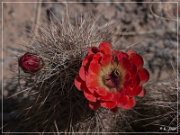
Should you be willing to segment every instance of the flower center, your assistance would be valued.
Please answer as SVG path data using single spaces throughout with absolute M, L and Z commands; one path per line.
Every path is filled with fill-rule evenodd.
M 108 74 L 104 76 L 104 83 L 110 90 L 111 91 L 115 91 L 119 90 L 120 86 L 121 78 L 119 71 L 116 69 L 115 69 Z

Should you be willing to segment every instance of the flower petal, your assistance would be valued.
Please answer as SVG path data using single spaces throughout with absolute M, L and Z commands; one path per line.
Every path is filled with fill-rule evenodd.
M 82 91 L 81 86 L 82 82 L 83 82 L 81 78 L 78 76 L 77 75 L 74 81 L 74 83 L 77 89 L 81 91 Z
M 110 55 L 104 55 L 101 60 L 100 62 L 102 66 L 105 66 L 111 63 L 112 59 L 112 56 Z
M 116 94 L 113 92 L 108 92 L 106 89 L 107 92 L 105 96 L 101 96 L 100 99 L 100 100 L 105 101 L 115 101 L 116 99 Z
M 111 109 L 115 108 L 117 104 L 115 103 L 117 102 L 113 102 L 105 101 L 106 102 L 101 102 L 100 105 L 105 108 L 110 109 Z
M 128 70 L 131 75 L 131 76 L 135 76 L 137 73 L 137 67 L 132 63 L 131 63 L 128 69 Z
M 99 49 L 96 47 L 91 47 L 90 49 L 89 47 L 88 54 L 89 55 L 95 54 L 99 52 Z
M 99 73 L 101 69 L 101 65 L 99 64 L 100 58 L 101 60 L 102 54 L 100 53 L 96 53 L 98 54 L 94 55 L 91 61 L 92 62 L 89 62 L 88 68 L 88 72 L 91 73 L 92 72 L 96 74 L 98 74 Z
M 142 68 L 138 70 L 138 72 L 141 82 L 143 82 L 144 83 L 148 81 L 150 76 L 149 73 L 145 68 Z
M 100 74 L 99 73 L 101 70 L 101 65 L 96 61 L 92 61 L 90 64 L 88 72 L 92 72 L 96 74 Z
M 128 58 L 128 54 L 124 52 L 120 51 L 114 51 L 114 52 L 120 62 L 123 58 L 127 59 Z
M 138 54 L 134 51 L 130 50 L 129 52 L 128 50 L 128 53 L 130 61 L 131 61 L 138 67 L 142 67 L 144 63 L 143 58 Z
M 100 51 L 105 54 L 111 54 L 112 52 L 111 48 L 112 50 L 112 45 L 110 43 L 106 42 L 102 42 L 101 44 L 100 42 L 99 49 Z
M 120 107 L 125 106 L 123 105 L 127 104 L 128 100 L 129 102 L 129 97 L 126 95 L 120 95 L 118 96 L 117 97 L 117 105 Z
M 122 108 L 127 109 L 131 109 L 135 106 L 136 102 L 134 97 L 130 97 L 128 102 L 126 103 L 128 104 L 123 105 Z
M 128 87 L 125 92 L 127 92 L 125 93 L 129 96 L 137 96 L 142 90 L 142 86 L 137 86 L 135 87 Z
M 94 73 L 90 72 L 92 73 L 89 73 L 86 77 L 86 84 L 88 88 L 97 88 L 95 87 L 99 86 L 98 75 Z
M 119 58 L 118 56 L 118 60 L 122 67 L 126 69 L 128 69 L 129 68 L 131 64 L 130 61 L 126 58 Z
M 115 113 L 118 111 L 118 107 L 114 107 L 116 108 L 112 108 L 111 111 Z
M 95 61 L 99 63 L 99 62 L 101 59 L 103 55 L 103 54 L 99 52 L 100 53 L 95 54 L 93 57 L 92 61 Z
M 86 80 L 86 76 L 85 67 L 83 66 L 82 65 L 79 71 L 79 77 L 83 80 L 85 81 Z
M 92 110 L 96 110 L 100 107 L 100 103 L 98 102 L 93 103 L 95 102 L 89 102 L 89 106 Z
M 101 87 L 96 87 L 96 88 L 95 92 L 100 96 L 107 96 L 108 93 L 106 89 Z
M 94 55 L 92 54 L 87 56 L 86 56 L 83 61 L 82 64 L 82 66 L 88 67 Z
M 128 74 L 125 76 L 125 80 L 126 79 L 124 83 L 124 87 L 135 87 L 139 85 L 140 83 L 140 79 L 138 75 L 134 75 L 134 76 Z M 129 77 L 129 78 L 128 79 L 128 77 Z
M 88 100 L 92 102 L 96 102 L 97 101 L 95 96 L 89 92 L 88 91 L 84 91 L 84 95 Z
M 144 97 L 146 93 L 146 90 L 144 89 L 137 95 L 140 97 Z
M 119 59 L 120 64 L 123 68 L 124 70 L 132 75 L 136 74 L 137 70 L 136 66 L 132 63 L 126 58 L 121 58 L 123 59 Z
M 132 82 L 133 86 L 136 86 L 140 84 L 140 78 L 137 74 L 132 78 L 133 80 Z

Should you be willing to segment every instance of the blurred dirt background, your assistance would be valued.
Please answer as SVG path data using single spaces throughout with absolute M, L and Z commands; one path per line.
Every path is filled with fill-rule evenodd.
M 177 42 L 177 21 L 177 7 L 180 15 L 180 3 L 178 8 L 176 3 L 165 3 L 161 0 L 162 3 L 137 3 L 140 2 L 147 2 L 144 0 L 136 0 L 132 1 L 128 0 L 120 1 L 123 2 L 135 2 L 133 3 L 112 3 L 116 0 L 105 0 L 109 3 L 83 3 L 89 1 L 83 0 L 73 1 L 82 3 L 71 3 L 67 4 L 63 3 L 44 3 L 40 4 L 36 3 L 3 3 L 3 8 L 3 60 L 1 57 L 1 62 L 3 62 L 3 75 L 4 83 L 3 81 L 4 89 L 3 93 L 4 99 L 4 111 L 5 123 L 13 119 L 13 114 L 11 113 L 15 108 L 17 102 L 16 99 L 10 100 L 6 98 L 16 91 L 17 83 L 12 83 L 12 78 L 17 78 L 16 74 L 18 73 L 17 66 L 17 57 L 24 50 L 23 44 L 32 43 L 32 33 L 36 33 L 38 26 L 49 21 L 50 17 L 50 13 L 53 13 L 57 19 L 61 19 L 62 15 L 65 14 L 65 7 L 68 6 L 70 15 L 74 16 L 74 18 L 78 18 L 81 14 L 85 14 L 87 12 L 91 12 L 102 26 L 107 23 L 112 26 L 111 40 L 116 48 L 120 48 L 123 46 L 131 48 L 132 47 L 144 56 L 145 64 L 151 74 L 151 82 L 154 82 L 171 78 L 172 81 L 175 80 L 174 76 L 176 73 L 177 66 L 180 62 L 180 58 L 177 62 Z M 62 2 L 59 0 L 41 0 L 38 2 Z M 142 128 L 138 128 L 135 124 L 132 131 L 143 131 Z M 152 131 L 159 131 L 159 127 L 153 127 Z M 88 2 L 100 2 L 97 0 L 91 0 Z M 110 129 L 113 130 L 118 131 L 117 127 L 113 127 L 116 129 Z M 129 126 L 128 129 L 124 129 L 124 131 L 129 131 Z M 36 2 L 36 0 L 31 0 L 31 2 Z M 147 130 L 151 131 L 149 127 Z M 177 96 L 173 99 L 176 100 Z M 0 28 L 2 31 L 2 25 Z M 13 80 L 17 82 L 17 79 Z M 6 2 L 11 0 L 7 0 Z

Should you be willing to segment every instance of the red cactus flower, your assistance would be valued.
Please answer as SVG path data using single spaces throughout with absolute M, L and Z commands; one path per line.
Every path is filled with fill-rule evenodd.
M 147 70 L 143 66 L 144 62 L 142 57 L 134 51 L 129 51 L 126 53 L 122 51 L 112 50 L 111 44 L 106 42 L 102 42 L 99 46 L 99 48 L 95 47 L 90 48 L 88 54 L 84 59 L 81 67 L 79 73 L 75 79 L 75 85 L 79 91 L 83 91 L 84 95 L 89 102 L 89 107 L 94 110 L 100 107 L 109 108 L 107 109 L 115 110 L 119 107 L 126 109 L 130 109 L 134 107 L 136 103 L 135 96 L 144 96 L 145 92 L 143 86 L 149 79 L 149 74 Z
M 27 52 L 28 53 L 26 53 L 22 56 L 20 57 L 19 61 L 19 65 L 23 70 L 24 72 L 29 73 L 35 73 L 40 70 L 43 66 L 43 64 L 42 57 L 41 59 L 38 55 Z

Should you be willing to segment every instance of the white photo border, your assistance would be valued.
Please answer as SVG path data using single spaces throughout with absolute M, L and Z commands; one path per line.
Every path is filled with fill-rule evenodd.
M 2 133 L 16 133 L 20 134 L 25 133 L 29 133 L 33 134 L 40 133 L 81 133 L 79 134 L 88 133 L 101 133 L 110 134 L 114 133 L 116 134 L 120 133 L 127 134 L 125 133 L 133 134 L 140 133 L 138 134 L 150 133 L 155 134 L 159 133 L 164 134 L 170 134 L 179 133 L 178 130 L 178 126 L 179 122 L 178 113 L 179 108 L 178 105 L 179 104 L 178 101 L 179 96 L 178 94 L 179 86 L 178 82 L 179 78 L 178 73 L 179 73 L 178 68 L 178 64 L 179 58 L 178 53 L 179 55 L 179 45 L 178 41 L 179 39 L 178 35 L 179 31 L 179 21 L 178 16 L 179 18 L 179 13 L 178 9 L 179 3 L 178 1 L 170 2 L 164 2 L 156 1 L 154 2 L 138 2 L 141 3 L 176 3 L 177 5 L 177 16 L 176 14 L 177 20 L 177 38 L 177 128 L 177 132 L 3 132 L 3 87 L 4 89 L 3 82 L 4 82 L 3 77 L 3 64 L 4 62 L 2 61 L 2 79 L 2 93 L 1 91 L 2 97 L 1 96 L 2 100 L 2 113 L 1 111 L 2 116 L 1 117 L 2 121 L 1 123 L 2 125 L 1 130 L 2 128 Z M 26 4 L 35 3 L 66 3 L 64 4 L 73 3 L 71 4 L 80 3 L 103 3 L 101 4 L 106 3 L 138 3 L 136 2 L 109 2 L 105 1 L 97 2 L 76 2 L 68 1 L 70 2 L 65 1 L 59 2 L 19 2 L 21 1 L 13 2 L 3 2 L 2 0 L 1 4 L 2 12 L 2 38 L 2 51 L 1 49 L 2 56 L 1 56 L 3 61 L 4 57 L 3 52 L 4 47 L 3 44 L 3 33 L 4 29 L 3 18 L 4 18 L 3 13 L 3 4 L 6 3 L 15 3 L 13 4 L 22 3 L 28 3 Z

